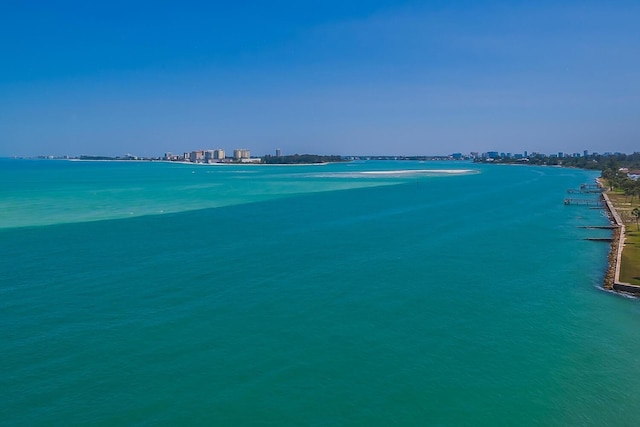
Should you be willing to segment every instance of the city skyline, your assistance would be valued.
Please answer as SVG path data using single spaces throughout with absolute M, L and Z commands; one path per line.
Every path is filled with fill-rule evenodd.
M 49 159 L 90 159 L 105 160 L 109 159 L 120 160 L 152 160 L 179 161 L 194 163 L 214 163 L 236 161 L 244 163 L 253 163 L 253 160 L 276 157 L 314 156 L 319 157 L 328 156 L 314 153 L 283 153 L 278 147 L 273 155 L 269 153 L 257 155 L 251 154 L 251 150 L 244 148 L 234 148 L 229 153 L 223 148 L 217 147 L 175 152 L 170 151 L 160 154 L 145 156 L 140 156 L 130 153 L 117 155 L 93 154 L 72 155 L 66 154 L 62 155 L 40 154 L 33 156 L 9 156 L 14 158 Z M 446 154 L 410 154 L 406 155 L 389 153 L 385 154 L 370 154 L 364 153 L 352 154 L 343 154 L 335 153 L 327 157 L 339 157 L 345 159 L 396 159 L 400 160 L 416 158 L 424 159 L 428 158 L 437 159 L 463 160 L 480 159 L 520 159 L 524 160 L 530 158 L 590 158 L 638 155 L 640 151 L 626 152 L 613 151 L 597 152 L 591 152 L 585 149 L 580 152 L 566 152 L 562 151 L 548 152 L 528 151 L 528 150 L 509 152 L 488 150 L 463 152 L 459 151 Z
M 0 34 L 6 42 L 2 45 L 3 66 L 0 75 L 0 156 L 77 155 L 85 154 L 154 156 L 183 147 L 229 146 L 246 147 L 258 156 L 272 154 L 275 146 L 286 152 L 352 155 L 437 155 L 476 151 L 481 147 L 502 152 L 636 152 L 640 136 L 639 38 L 640 5 L 633 2 L 555 2 L 517 3 L 485 2 L 423 2 L 378 0 L 369 2 L 321 2 L 220 5 L 183 2 L 89 4 L 73 1 L 34 5 L 10 4 L 0 17 Z

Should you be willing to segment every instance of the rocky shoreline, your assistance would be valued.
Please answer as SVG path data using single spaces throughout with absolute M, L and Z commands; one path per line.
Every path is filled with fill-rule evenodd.
M 620 244 L 620 239 L 621 231 L 619 227 L 617 227 L 612 230 L 612 239 L 610 249 L 608 256 L 608 265 L 605 276 L 603 286 L 606 289 L 610 290 L 614 290 L 614 285 L 616 281 L 616 270 L 618 254 L 618 248 Z

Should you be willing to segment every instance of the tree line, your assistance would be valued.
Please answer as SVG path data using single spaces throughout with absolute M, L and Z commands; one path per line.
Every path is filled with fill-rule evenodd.
M 267 155 L 262 158 L 263 163 L 268 164 L 309 164 L 318 163 L 339 162 L 344 161 L 341 156 L 335 155 L 327 155 L 301 154 L 293 154 L 295 155 L 275 156 Z

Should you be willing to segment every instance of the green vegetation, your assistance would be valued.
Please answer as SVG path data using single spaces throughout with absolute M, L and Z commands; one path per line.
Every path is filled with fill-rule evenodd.
M 608 192 L 609 197 L 625 226 L 625 243 L 621 259 L 620 272 L 620 281 L 640 286 L 640 232 L 638 229 L 638 223 L 640 211 L 640 203 L 637 198 L 632 199 L 624 190 L 621 185 Z M 609 186 L 612 186 L 611 182 L 606 181 Z
M 640 169 L 640 152 L 636 152 L 632 154 L 626 154 L 620 153 L 605 155 L 593 155 L 577 157 L 570 157 L 556 158 L 559 162 L 558 164 L 569 167 L 575 167 L 587 169 L 594 169 L 601 170 L 610 169 L 617 170 L 621 168 L 636 169 Z
M 636 152 L 632 154 L 617 153 L 611 154 L 593 154 L 585 156 L 567 156 L 549 155 L 538 153 L 531 153 L 528 157 L 503 156 L 502 154 L 498 156 L 476 159 L 475 162 L 540 165 L 574 167 L 578 168 L 604 171 L 605 169 L 617 170 L 621 168 L 640 170 L 640 152 Z
M 99 156 L 83 155 L 79 157 L 82 160 L 119 160 L 119 158 L 107 156 Z
M 262 160 L 264 164 L 310 164 L 334 162 L 340 162 L 344 161 L 341 156 L 335 155 L 325 156 L 321 155 L 303 154 L 302 155 L 294 154 L 295 155 L 277 156 L 265 155 Z
M 608 186 L 610 191 L 613 191 L 617 194 L 623 194 L 626 198 L 628 202 L 633 202 L 636 197 L 640 195 L 640 180 L 632 180 L 626 172 L 622 171 L 615 164 L 614 166 L 605 168 L 601 173 L 601 177 L 606 180 Z
M 637 207 L 633 209 L 631 213 L 635 218 L 637 231 L 640 231 L 640 226 L 639 222 L 640 218 L 640 208 L 637 208 Z
M 640 231 L 635 231 L 631 232 L 627 228 L 626 233 L 625 245 L 624 247 L 621 261 L 620 280 L 635 285 L 640 285 Z

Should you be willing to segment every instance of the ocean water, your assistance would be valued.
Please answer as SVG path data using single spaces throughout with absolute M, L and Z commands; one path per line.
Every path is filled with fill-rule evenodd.
M 609 245 L 583 239 L 607 236 L 607 230 L 590 230 L 578 227 L 609 224 L 600 210 L 562 204 L 566 190 L 594 180 L 596 173 L 581 170 L 522 166 L 477 165 L 464 162 L 367 162 L 306 166 L 203 166 L 161 163 L 6 160 L 0 160 L 0 423 L 10 426 L 349 425 L 487 425 L 638 425 L 640 421 L 640 306 L 636 300 L 600 290 Z

